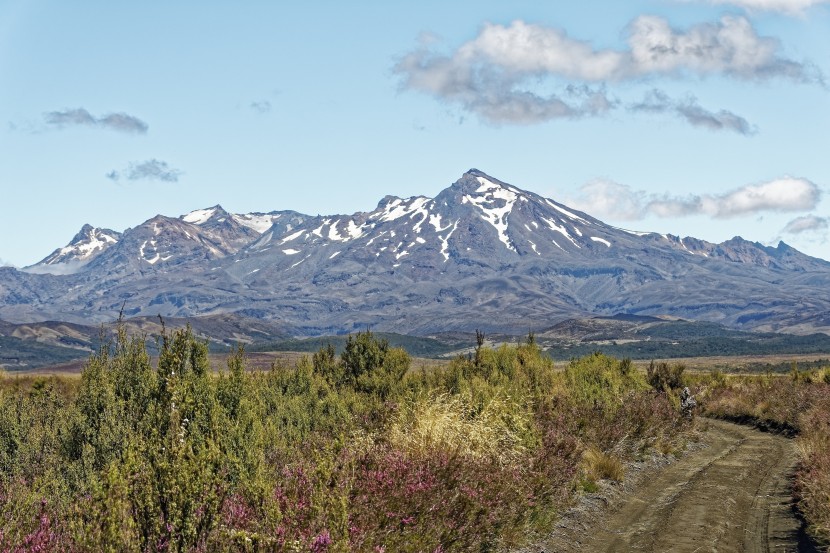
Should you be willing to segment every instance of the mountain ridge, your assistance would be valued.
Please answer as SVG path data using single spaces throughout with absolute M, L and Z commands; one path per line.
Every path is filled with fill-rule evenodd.
M 117 242 L 98 252 L 75 274 L 45 275 L 5 268 L 0 273 L 0 318 L 20 322 L 49 319 L 107 321 L 126 303 L 126 315 L 187 317 L 243 312 L 284 323 L 306 334 L 335 334 L 368 326 L 391 332 L 422 333 L 480 328 L 509 331 L 543 328 L 566 318 L 616 314 L 669 316 L 722 323 L 734 328 L 800 332 L 830 331 L 826 315 L 830 310 L 830 263 L 806 255 L 782 242 L 772 247 L 738 237 L 716 244 L 695 238 L 620 229 L 582 212 L 472 169 L 433 198 L 384 196 L 372 211 L 314 217 L 290 211 L 237 215 L 216 205 L 177 217 L 157 216 L 121 234 Z

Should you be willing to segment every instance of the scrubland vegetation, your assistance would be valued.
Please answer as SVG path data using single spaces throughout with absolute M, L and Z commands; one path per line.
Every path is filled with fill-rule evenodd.
M 142 336 L 128 337 L 122 329 L 116 340 L 91 357 L 80 379 L 4 378 L 0 394 L 0 551 L 495 551 L 524 543 L 530 529 L 545 530 L 578 496 L 596 489 L 599 479 L 624 480 L 626 461 L 681 450 L 689 422 L 678 413 L 676 393 L 669 383 L 633 370 L 630 363 L 595 354 L 556 368 L 529 337 L 523 345 L 493 349 L 482 347 L 440 369 L 412 370 L 409 355 L 366 332 L 350 337 L 341 356 L 328 346 L 293 366 L 277 366 L 266 372 L 245 372 L 245 354 L 237 352 L 218 376 L 210 370 L 206 345 L 184 330 L 160 338 L 158 363 L 151 362 Z
M 187 330 L 164 334 L 158 341 L 158 361 L 151 360 L 144 336 L 128 336 L 122 327 L 116 338 L 90 358 L 81 377 L 0 377 L 0 551 L 430 551 L 499 551 L 518 546 L 548 528 L 582 494 L 596 492 L 600 480 L 623 481 L 628 461 L 680 452 L 691 434 L 692 422 L 681 414 L 678 389 L 690 384 L 705 415 L 742 421 L 798 436 L 800 462 L 795 484 L 798 505 L 815 537 L 830 540 L 830 369 L 799 371 L 795 365 L 789 375 L 684 374 L 681 367 L 658 363 L 641 373 L 627 360 L 620 361 L 597 353 L 556 366 L 528 336 L 526 343 L 494 349 L 483 346 L 443 367 L 415 370 L 406 352 L 367 332 L 350 337 L 340 355 L 329 345 L 291 366 L 275 366 L 269 371 L 246 371 L 244 351 L 237 351 L 218 375 L 209 366 L 207 345 Z
M 698 377 L 695 387 L 705 415 L 753 423 L 763 428 L 796 436 L 800 458 L 795 484 L 795 492 L 799 509 L 804 516 L 812 534 L 825 544 L 830 544 L 830 368 L 803 371 L 794 364 L 788 377 L 769 374 L 752 376 L 726 375 L 719 373 Z

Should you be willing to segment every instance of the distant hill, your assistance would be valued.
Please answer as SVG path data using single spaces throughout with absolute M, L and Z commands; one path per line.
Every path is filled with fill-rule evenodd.
M 803 335 L 738 331 L 713 323 L 624 315 L 620 316 L 570 319 L 533 334 L 536 342 L 553 359 L 562 361 L 599 351 L 620 358 L 639 360 L 719 356 L 760 356 L 830 354 L 830 336 L 822 333 Z M 115 329 L 115 323 L 97 327 L 54 322 L 15 325 L 0 321 L 0 366 L 9 371 L 27 370 L 85 359 L 101 345 L 101 338 L 111 337 Z M 190 324 L 197 336 L 207 340 L 212 353 L 228 352 L 242 344 L 247 352 L 314 352 L 331 343 L 339 354 L 350 336 L 345 334 L 302 338 L 292 338 L 296 330 L 262 320 L 231 315 L 222 315 L 189 319 L 164 318 L 164 327 L 169 331 Z M 387 340 L 391 346 L 404 348 L 413 357 L 447 359 L 460 355 L 471 355 L 477 345 L 475 332 L 440 332 L 428 337 L 381 332 L 373 333 L 379 338 Z M 151 352 L 162 331 L 162 322 L 158 319 L 140 317 L 123 321 L 129 334 L 146 336 Z M 497 347 L 502 344 L 527 341 L 527 334 L 485 333 L 486 344 Z M 790 370 L 787 363 L 780 366 L 755 368 L 759 370 Z

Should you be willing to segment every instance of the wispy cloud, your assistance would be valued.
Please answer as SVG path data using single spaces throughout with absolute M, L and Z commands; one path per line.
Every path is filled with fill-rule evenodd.
M 14 265 L 12 263 L 8 262 L 1 258 L 0 259 L 0 267 L 14 267 Z
M 798 217 L 788 222 L 783 229 L 781 233 L 790 234 L 800 234 L 810 232 L 823 231 L 830 228 L 830 217 L 821 217 L 813 215 L 807 215 L 805 216 Z
M 58 276 L 76 274 L 80 268 L 86 265 L 89 262 L 85 260 L 74 260 L 53 264 L 28 266 L 23 269 L 24 272 L 32 274 L 48 274 Z
M 253 110 L 257 112 L 262 114 L 267 113 L 271 111 L 272 105 L 270 101 L 266 100 L 259 101 L 255 101 L 250 103 L 249 107 Z
M 129 133 L 145 134 L 149 127 L 147 123 L 136 117 L 125 113 L 112 113 L 97 117 L 93 116 L 90 112 L 83 108 L 47 112 L 43 115 L 46 125 L 53 128 L 64 128 L 74 126 L 87 126 Z
M 797 15 L 803 14 L 808 8 L 819 5 L 830 3 L 830 0 L 709 0 L 709 3 L 716 4 L 724 4 L 742 7 L 749 10 L 766 11 L 773 11 Z
M 661 217 L 676 217 L 702 215 L 718 218 L 729 218 L 769 212 L 790 212 L 809 211 L 815 208 L 821 199 L 821 192 L 819 186 L 807 179 L 788 176 L 757 184 L 751 184 L 720 194 L 709 194 L 682 196 L 647 194 L 633 189 L 627 185 L 608 180 L 597 180 L 586 183 L 580 189 L 577 197 L 570 201 L 575 207 L 586 210 L 599 216 L 617 220 L 638 220 L 650 215 Z
M 573 118 L 605 114 L 618 103 L 607 94 L 603 84 L 660 77 L 679 78 L 719 75 L 750 81 L 783 78 L 799 82 L 820 82 L 823 76 L 811 66 L 784 57 L 779 43 L 775 38 L 759 36 L 746 17 L 724 16 L 718 22 L 698 24 L 684 31 L 673 29 L 665 19 L 654 16 L 640 16 L 627 26 L 627 47 L 619 50 L 596 48 L 588 42 L 571 38 L 564 30 L 516 20 L 509 25 L 485 24 L 477 36 L 448 54 L 435 53 L 432 42 L 425 43 L 399 60 L 392 70 L 401 77 L 401 88 L 426 93 L 471 112 L 490 122 L 526 124 L 560 118 Z M 740 126 L 739 117 L 727 111 L 710 112 L 694 104 L 675 106 L 675 111 L 694 125 Z M 541 92 L 548 84 L 569 83 L 579 94 Z
M 702 127 L 717 131 L 730 131 L 745 135 L 755 134 L 756 130 L 746 119 L 728 110 L 710 111 L 699 105 L 696 98 L 691 96 L 681 100 L 675 100 L 659 89 L 653 89 L 647 93 L 642 101 L 628 105 L 629 110 L 635 112 L 662 113 L 670 113 L 684 120 L 694 126 Z
M 130 163 L 127 168 L 122 171 L 112 170 L 105 175 L 108 179 L 118 182 L 122 177 L 130 181 L 143 180 L 154 180 L 166 182 L 177 182 L 182 173 L 180 170 L 170 167 L 167 162 L 154 159 L 145 161 Z

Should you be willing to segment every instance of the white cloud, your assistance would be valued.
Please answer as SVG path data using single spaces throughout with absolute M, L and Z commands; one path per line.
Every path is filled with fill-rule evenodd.
M 807 232 L 813 232 L 827 230 L 830 226 L 830 217 L 820 217 L 813 215 L 808 215 L 795 218 L 787 223 L 781 233 L 792 234 L 799 234 Z
M 830 3 L 830 0 L 710 0 L 710 3 L 717 4 L 725 4 L 738 6 L 749 10 L 770 11 L 776 11 L 791 14 L 801 14 L 809 8 L 818 5 Z
M 611 181 L 599 180 L 589 182 L 580 187 L 578 197 L 571 201 L 574 207 L 602 217 L 619 220 L 636 220 L 651 215 L 663 218 L 702 215 L 718 218 L 728 218 L 768 212 L 790 212 L 809 211 L 815 208 L 821 198 L 821 191 L 815 183 L 803 178 L 785 177 L 758 184 L 750 184 L 722 194 L 711 194 L 680 196 L 647 194 L 642 191 L 635 191 L 628 186 Z
M 814 183 L 804 178 L 785 177 L 756 185 L 748 185 L 722 195 L 714 196 L 701 196 L 701 206 L 703 212 L 718 217 L 728 217 L 756 213 L 764 211 L 783 212 L 807 211 L 815 208 L 821 197 L 820 188 Z
M 665 19 L 654 16 L 640 16 L 627 27 L 627 47 L 618 50 L 595 48 L 591 43 L 572 38 L 563 30 L 517 20 L 508 25 L 486 23 L 477 36 L 449 54 L 441 54 L 431 50 L 433 42 L 422 42 L 419 48 L 403 57 L 394 67 L 394 72 L 401 76 L 403 88 L 427 93 L 447 102 L 457 104 L 491 122 L 502 123 L 530 123 L 555 119 L 600 115 L 615 107 L 616 101 L 608 97 L 602 83 L 661 77 L 682 78 L 692 76 L 722 75 L 747 80 L 760 80 L 779 77 L 805 82 L 822 80 L 812 68 L 781 56 L 779 42 L 773 38 L 759 36 L 746 17 L 725 16 L 715 23 L 702 23 L 683 31 L 673 29 Z M 595 84 L 595 88 L 572 99 L 565 93 L 540 92 L 548 85 L 563 86 L 563 82 L 582 85 Z M 706 113 L 689 113 L 686 117 L 690 122 L 708 120 L 715 125 L 736 126 L 737 120 L 722 122 Z M 735 115 L 725 110 L 716 114 L 722 120 Z
M 14 267 L 14 265 L 12 263 L 8 262 L 1 258 L 0 259 L 0 267 Z
M 403 87 L 427 93 L 445 101 L 461 105 L 465 110 L 475 113 L 491 123 L 505 123 L 526 124 L 562 118 L 576 118 L 601 114 L 613 108 L 616 102 L 607 96 L 604 88 L 572 87 L 555 94 L 544 94 L 519 86 L 529 75 L 521 72 L 466 58 L 469 53 L 459 52 L 454 59 L 433 55 L 424 48 L 406 56 L 396 64 L 395 71 L 404 77 Z
M 638 220 L 643 218 L 647 196 L 645 192 L 633 190 L 630 186 L 606 179 L 595 179 L 582 185 L 579 190 L 579 197 L 569 202 L 575 207 L 598 217 L 616 220 Z
M 596 50 L 587 42 L 571 39 L 563 30 L 526 23 L 518 19 L 508 26 L 487 23 L 475 39 L 463 45 L 455 54 L 454 60 L 458 65 L 483 61 L 505 71 L 526 74 L 540 74 L 549 73 L 586 81 L 601 81 L 624 76 L 628 60 L 626 53 L 612 50 Z
M 701 76 L 719 74 L 746 79 L 761 79 L 777 76 L 788 77 L 797 80 L 809 80 L 808 72 L 804 65 L 779 56 L 780 44 L 775 38 L 759 36 L 746 18 L 738 16 L 723 16 L 718 23 L 704 23 L 696 25 L 685 32 L 674 30 L 665 19 L 655 16 L 640 16 L 629 26 L 630 68 L 626 76 L 647 75 L 673 75 L 687 73 Z

